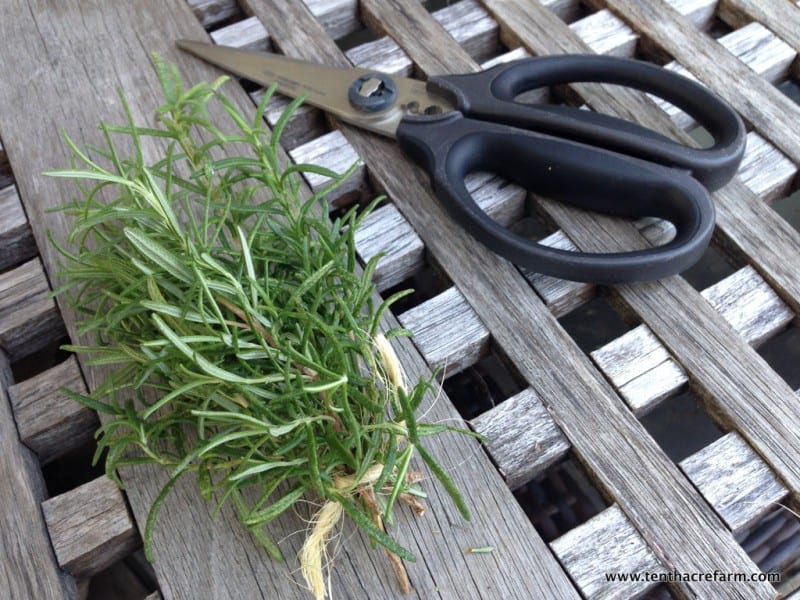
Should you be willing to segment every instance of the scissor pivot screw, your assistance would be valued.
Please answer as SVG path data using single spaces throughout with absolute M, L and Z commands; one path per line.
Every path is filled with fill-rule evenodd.
M 396 85 L 390 77 L 381 73 L 370 73 L 360 77 L 352 83 L 348 91 L 348 98 L 351 105 L 358 110 L 365 112 L 379 112 L 393 105 L 397 97 Z

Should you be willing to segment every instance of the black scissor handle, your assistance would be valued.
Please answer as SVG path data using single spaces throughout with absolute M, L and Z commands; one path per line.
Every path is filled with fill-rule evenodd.
M 403 150 L 428 171 L 436 194 L 456 221 L 490 249 L 515 263 L 541 273 L 565 279 L 602 283 L 619 283 L 657 279 L 680 272 L 698 260 L 711 238 L 714 224 L 714 208 L 706 190 L 686 172 L 584 144 L 526 131 L 510 126 L 465 118 L 459 113 L 453 112 L 437 117 L 406 117 L 397 129 L 397 138 Z M 676 236 L 666 245 L 631 252 L 602 254 L 564 251 L 541 245 L 518 235 L 498 224 L 479 207 L 466 188 L 465 177 L 473 171 L 488 171 L 512 180 L 532 192 L 582 208 L 628 217 L 653 216 L 667 219 L 676 226 Z
M 461 113 L 472 118 L 515 126 L 577 141 L 674 167 L 686 169 L 709 189 L 714 190 L 725 184 L 736 172 L 744 150 L 745 132 L 741 119 L 728 105 L 700 84 L 669 70 L 644 62 L 628 59 L 591 55 L 558 55 L 523 59 L 494 67 L 485 71 L 469 74 L 432 77 L 428 84 L 436 91 L 451 96 Z M 576 82 L 594 82 L 624 85 L 661 97 L 695 118 L 714 138 L 714 146 L 705 149 L 691 148 L 643 127 L 622 119 L 569 107 L 522 104 L 513 100 L 519 94 L 537 88 Z

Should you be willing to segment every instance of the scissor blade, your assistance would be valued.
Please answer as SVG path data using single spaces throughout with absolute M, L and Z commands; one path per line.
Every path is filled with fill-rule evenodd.
M 415 100 L 419 104 L 432 102 L 423 82 L 399 77 L 393 77 L 398 89 L 398 98 L 394 106 L 378 114 L 366 114 L 355 109 L 349 104 L 348 91 L 351 85 L 357 78 L 375 71 L 355 67 L 345 69 L 323 66 L 270 53 L 250 51 L 186 40 L 178 40 L 178 47 L 212 64 L 264 86 L 277 84 L 279 92 L 292 97 L 307 95 L 306 102 L 351 123 L 394 138 L 396 129 L 405 112 L 399 108 Z

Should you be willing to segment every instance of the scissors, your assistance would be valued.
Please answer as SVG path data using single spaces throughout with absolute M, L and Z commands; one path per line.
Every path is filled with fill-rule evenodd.
M 600 283 L 621 283 L 657 279 L 680 272 L 695 263 L 706 249 L 713 231 L 715 211 L 708 193 L 724 185 L 736 172 L 744 150 L 745 136 L 742 120 L 727 104 L 696 82 L 655 65 L 634 60 L 591 55 L 561 55 L 520 59 L 476 73 L 430 77 L 427 83 L 361 68 L 333 68 L 263 52 L 255 52 L 181 39 L 177 46 L 223 69 L 265 86 L 276 83 L 278 91 L 293 98 L 305 94 L 307 102 L 349 123 L 397 140 L 403 152 L 428 172 L 434 192 L 453 219 L 488 248 L 516 264 L 540 273 L 564 279 Z M 669 243 L 647 249 L 610 253 L 573 252 L 547 247 L 502 227 L 480 208 L 466 188 L 465 177 L 473 171 L 488 171 L 511 180 L 533 193 L 581 208 L 629 218 L 651 216 L 669 220 L 677 232 Z M 566 106 L 517 103 L 514 98 L 531 89 L 575 82 L 598 82 L 623 85 L 661 97 L 694 117 L 714 138 L 713 146 L 702 149 L 685 146 L 649 129 L 612 116 Z

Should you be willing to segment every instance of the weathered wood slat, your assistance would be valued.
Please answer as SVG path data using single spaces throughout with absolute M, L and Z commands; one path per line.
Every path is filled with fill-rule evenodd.
M 527 284 L 507 263 L 486 252 L 460 231 L 455 231 L 439 205 L 430 197 L 430 191 L 391 143 L 342 125 L 345 136 L 364 159 L 378 187 L 388 192 L 493 334 L 494 339 L 549 406 L 559 424 L 581 454 L 581 458 L 614 496 L 625 497 L 625 512 L 634 516 L 636 525 L 680 568 L 704 570 L 717 563 L 727 569 L 753 570 L 753 566 L 697 494 L 643 432 L 640 425 L 609 388 L 543 306 L 532 297 Z M 453 40 L 441 40 L 441 29 L 423 9 L 412 2 L 383 3 L 369 1 L 361 3 L 363 13 L 371 12 L 370 23 L 382 23 L 426 74 L 475 69 L 475 65 Z M 276 42 L 288 54 L 340 65 L 343 59 L 319 32 L 313 22 L 302 21 L 303 38 L 293 34 Z M 767 596 L 769 587 L 755 584 L 748 590 L 699 583 L 692 586 L 708 597 Z M 289 20 L 287 7 L 259 4 L 264 12 L 263 20 Z M 593 406 L 604 421 L 601 427 L 596 421 L 587 429 L 584 406 Z M 659 483 L 652 487 L 640 484 L 645 473 Z M 649 494 L 656 488 L 669 499 L 661 502 Z M 420 47 L 433 39 L 440 41 L 434 48 Z M 671 515 L 658 514 L 667 505 Z M 626 439 L 622 447 L 612 441 Z M 633 439 L 640 443 L 633 452 Z M 598 427 L 608 435 L 598 436 Z
M 669 4 L 676 10 L 683 15 L 699 29 L 705 29 L 712 24 L 717 8 L 718 0 L 668 0 Z
M 76 359 L 71 356 L 68 360 L 32 378 L 11 386 L 8 391 L 21 441 L 36 453 L 41 463 L 45 464 L 71 450 L 91 442 L 98 425 L 97 417 L 94 412 L 78 404 L 59 391 L 62 387 L 81 393 L 87 392 Z
M 360 29 L 361 25 L 358 13 L 357 0 L 303 0 L 309 9 L 332 37 L 337 38 Z M 224 22 L 241 14 L 241 10 L 236 0 L 186 0 L 193 10 L 196 17 L 206 29 L 212 29 Z
M 380 291 L 400 283 L 418 271 L 424 265 L 424 244 L 411 226 L 394 205 L 387 205 L 379 208 L 365 218 L 355 233 L 356 246 L 360 256 L 365 262 L 381 253 L 386 254 L 379 262 L 373 276 L 373 280 Z
M 216 44 L 258 51 L 270 51 L 271 45 L 268 34 L 259 20 L 255 17 L 249 17 L 243 20 L 238 21 L 230 25 L 211 32 L 211 37 Z
M 594 52 L 613 56 L 630 57 L 634 55 L 637 47 L 638 37 L 634 31 L 623 21 L 607 10 L 600 10 L 585 18 L 574 22 L 569 26 Z
M 36 246 L 26 217 L 14 185 L 0 189 L 0 212 L 3 216 L 0 222 L 0 248 L 4 249 L 0 256 L 0 270 L 16 265 L 36 256 Z
M 783 0 L 721 0 L 719 4 L 719 16 L 734 27 L 741 27 L 752 21 L 759 22 L 774 32 L 791 46 L 796 49 L 800 49 L 800 10 L 794 2 Z
M 690 372 L 699 389 L 721 415 L 750 442 L 794 492 L 800 485 L 800 473 L 793 448 L 800 447 L 796 434 L 800 424 L 788 425 L 796 416 L 792 391 L 713 311 L 709 304 L 697 300 L 697 294 L 679 279 L 670 279 L 658 283 L 619 287 L 624 302 L 645 321 L 682 365 Z M 715 194 L 720 235 L 732 248 L 740 250 L 787 303 L 796 311 L 800 295 L 800 272 L 787 266 L 800 260 L 800 235 L 767 206 L 759 201 L 739 182 L 734 180 Z M 487 6 L 503 28 L 532 51 L 537 53 L 586 51 L 586 47 L 567 27 L 538 6 L 513 0 L 484 0 Z M 598 109 L 630 118 L 657 130 L 686 139 L 649 104 L 621 89 L 608 94 L 601 89 L 583 89 L 578 86 L 582 96 Z M 613 240 L 631 239 L 616 227 L 611 235 L 606 220 L 589 219 L 556 205 L 548 204 L 551 216 L 578 245 L 590 249 L 619 247 Z
M 583 524 L 568 532 L 551 543 L 551 547 L 580 589 L 584 596 L 593 600 L 632 598 L 637 597 L 655 586 L 656 582 L 607 582 L 606 573 L 664 573 L 668 570 L 659 560 L 617 505 L 613 505 Z
M 651 410 L 661 401 L 679 391 L 688 381 L 687 374 L 653 333 L 647 325 L 643 324 L 591 353 L 592 357 L 637 415 L 642 415 Z M 750 344 L 757 346 L 783 329 L 794 318 L 794 314 L 749 265 L 705 290 L 701 293 L 711 304 Z
M 796 165 L 776 148 L 755 132 L 750 132 L 747 136 L 746 147 L 742 162 L 737 175 L 746 186 L 764 201 L 771 202 L 788 194 L 798 170 Z
M 357 0 L 303 0 L 310 11 L 331 37 L 338 38 L 361 28 L 361 24 Z
M 788 490 L 746 442 L 736 432 L 731 432 L 681 462 L 680 466 L 735 534 L 744 530 L 775 509 L 777 503 L 788 494 Z
M 59 564 L 64 570 L 77 577 L 88 577 L 97 573 L 134 551 L 140 543 L 139 537 L 122 495 L 116 484 L 106 477 L 102 476 L 70 491 L 48 499 L 42 503 L 42 510 Z
M 476 362 L 488 351 L 489 333 L 472 308 L 456 288 L 452 287 L 440 294 L 399 315 L 400 322 L 413 333 L 415 343 L 428 363 L 433 368 L 444 368 L 443 377 L 451 376 Z
M 474 60 L 480 63 L 489 59 L 499 51 L 499 29 L 497 24 L 476 0 L 460 0 L 432 13 L 432 15 L 442 26 L 462 47 Z
M 8 9 L 21 18 L 0 25 L 1 36 L 10 46 L 28 48 L 11 69 L 10 63 L 0 64 L 0 136 L 11 150 L 9 156 L 47 267 L 52 276 L 57 269 L 55 252 L 47 242 L 47 230 L 62 242 L 68 227 L 65 215 L 46 211 L 73 193 L 68 184 L 39 176 L 43 169 L 69 164 L 68 153 L 57 134 L 65 126 L 80 145 L 99 143 L 98 120 L 121 121 L 116 95 L 78 93 L 102 84 L 106 90 L 127 89 L 131 109 L 138 122 L 150 122 L 158 85 L 149 57 L 152 51 L 177 64 L 188 83 L 219 76 L 219 72 L 174 48 L 173 39 L 207 37 L 183 1 L 154 4 L 141 0 L 111 5 L 99 1 L 91 7 L 82 1 L 63 4 L 59 20 L 30 9 L 22 0 Z M 575 589 L 541 540 L 476 441 L 454 435 L 428 441 L 431 452 L 442 461 L 461 489 L 469 489 L 474 521 L 464 524 L 440 486 L 425 484 L 429 505 L 423 520 L 399 511 L 396 538 L 420 558 L 408 567 L 415 597 L 428 598 L 447 594 L 468 597 L 490 587 L 502 595 L 519 598 L 532 594 L 558 598 L 576 598 Z M 155 565 L 164 598 L 229 597 L 266 598 L 304 598 L 307 594 L 293 579 L 294 560 L 306 523 L 293 513 L 271 525 L 270 534 L 281 540 L 289 565 L 273 563 L 242 528 L 229 504 L 214 521 L 210 517 L 211 508 L 201 497 L 193 480 L 185 479 L 176 484 L 162 508 L 154 537 Z M 334 590 L 356 595 L 366 589 L 371 597 L 395 597 L 398 591 L 383 553 L 372 550 L 366 538 L 346 527 L 330 581 Z M 308 18 L 320 37 L 329 40 L 299 2 L 270 3 L 250 5 L 270 32 L 277 47 L 276 31 L 301 42 L 307 30 L 292 11 Z M 140 526 L 169 474 L 153 466 L 123 469 L 128 499 Z M 410 378 L 431 376 L 409 340 L 399 339 L 396 347 Z M 431 393 L 422 409 L 431 421 L 450 421 L 459 416 L 444 394 L 435 401 Z M 470 570 L 474 557 L 463 554 L 466 547 L 495 541 L 499 552 L 480 558 L 487 569 Z M 13 105 L 45 116 L 40 119 L 7 119 Z M 240 107 L 250 106 L 247 95 L 230 85 L 225 92 Z M 95 385 L 102 373 L 97 367 L 83 367 L 90 386 Z M 57 48 L 59 64 L 39 59 Z M 74 335 L 75 314 L 65 309 L 66 322 Z M 156 144 L 143 143 L 147 157 L 157 156 Z M 18 79 L 36 67 L 36 82 Z M 219 557 L 225 557 L 225 571 L 219 570 Z M 268 13 L 283 8 L 281 19 Z M 223 119 L 222 111 L 215 111 L 211 117 Z M 397 325 L 390 317 L 386 326 Z
M 78 598 L 75 580 L 61 571 L 56 561 L 39 504 L 46 496 L 46 489 L 38 463 L 33 453 L 20 442 L 14 424 L 14 419 L 6 392 L 12 381 L 7 359 L 0 352 L 0 482 L 0 579 L 4 596 L 8 598 L 57 600 Z
M 12 362 L 50 345 L 65 335 L 65 330 L 54 301 L 49 296 L 50 289 L 39 259 L 32 259 L 21 265 L 0 275 L 0 347 Z
M 342 173 L 359 161 L 359 157 L 340 132 L 335 130 L 325 134 L 322 138 L 318 138 L 289 151 L 289 155 L 295 163 L 300 164 L 304 163 L 323 166 L 337 173 Z M 325 197 L 332 206 L 340 206 L 348 204 L 354 196 L 360 196 L 367 190 L 367 186 L 365 177 L 366 173 L 363 163 L 360 163 L 353 175 Z M 325 188 L 331 182 L 329 178 L 310 171 L 302 174 L 310 187 L 315 193 Z
M 487 438 L 486 447 L 511 489 L 516 489 L 524 484 L 566 455 L 570 448 L 569 443 L 550 416 L 546 409 L 533 390 L 526 389 L 475 418 L 470 421 L 474 430 Z
M 235 0 L 187 0 L 197 18 L 205 28 L 209 29 L 240 14 L 240 10 Z

